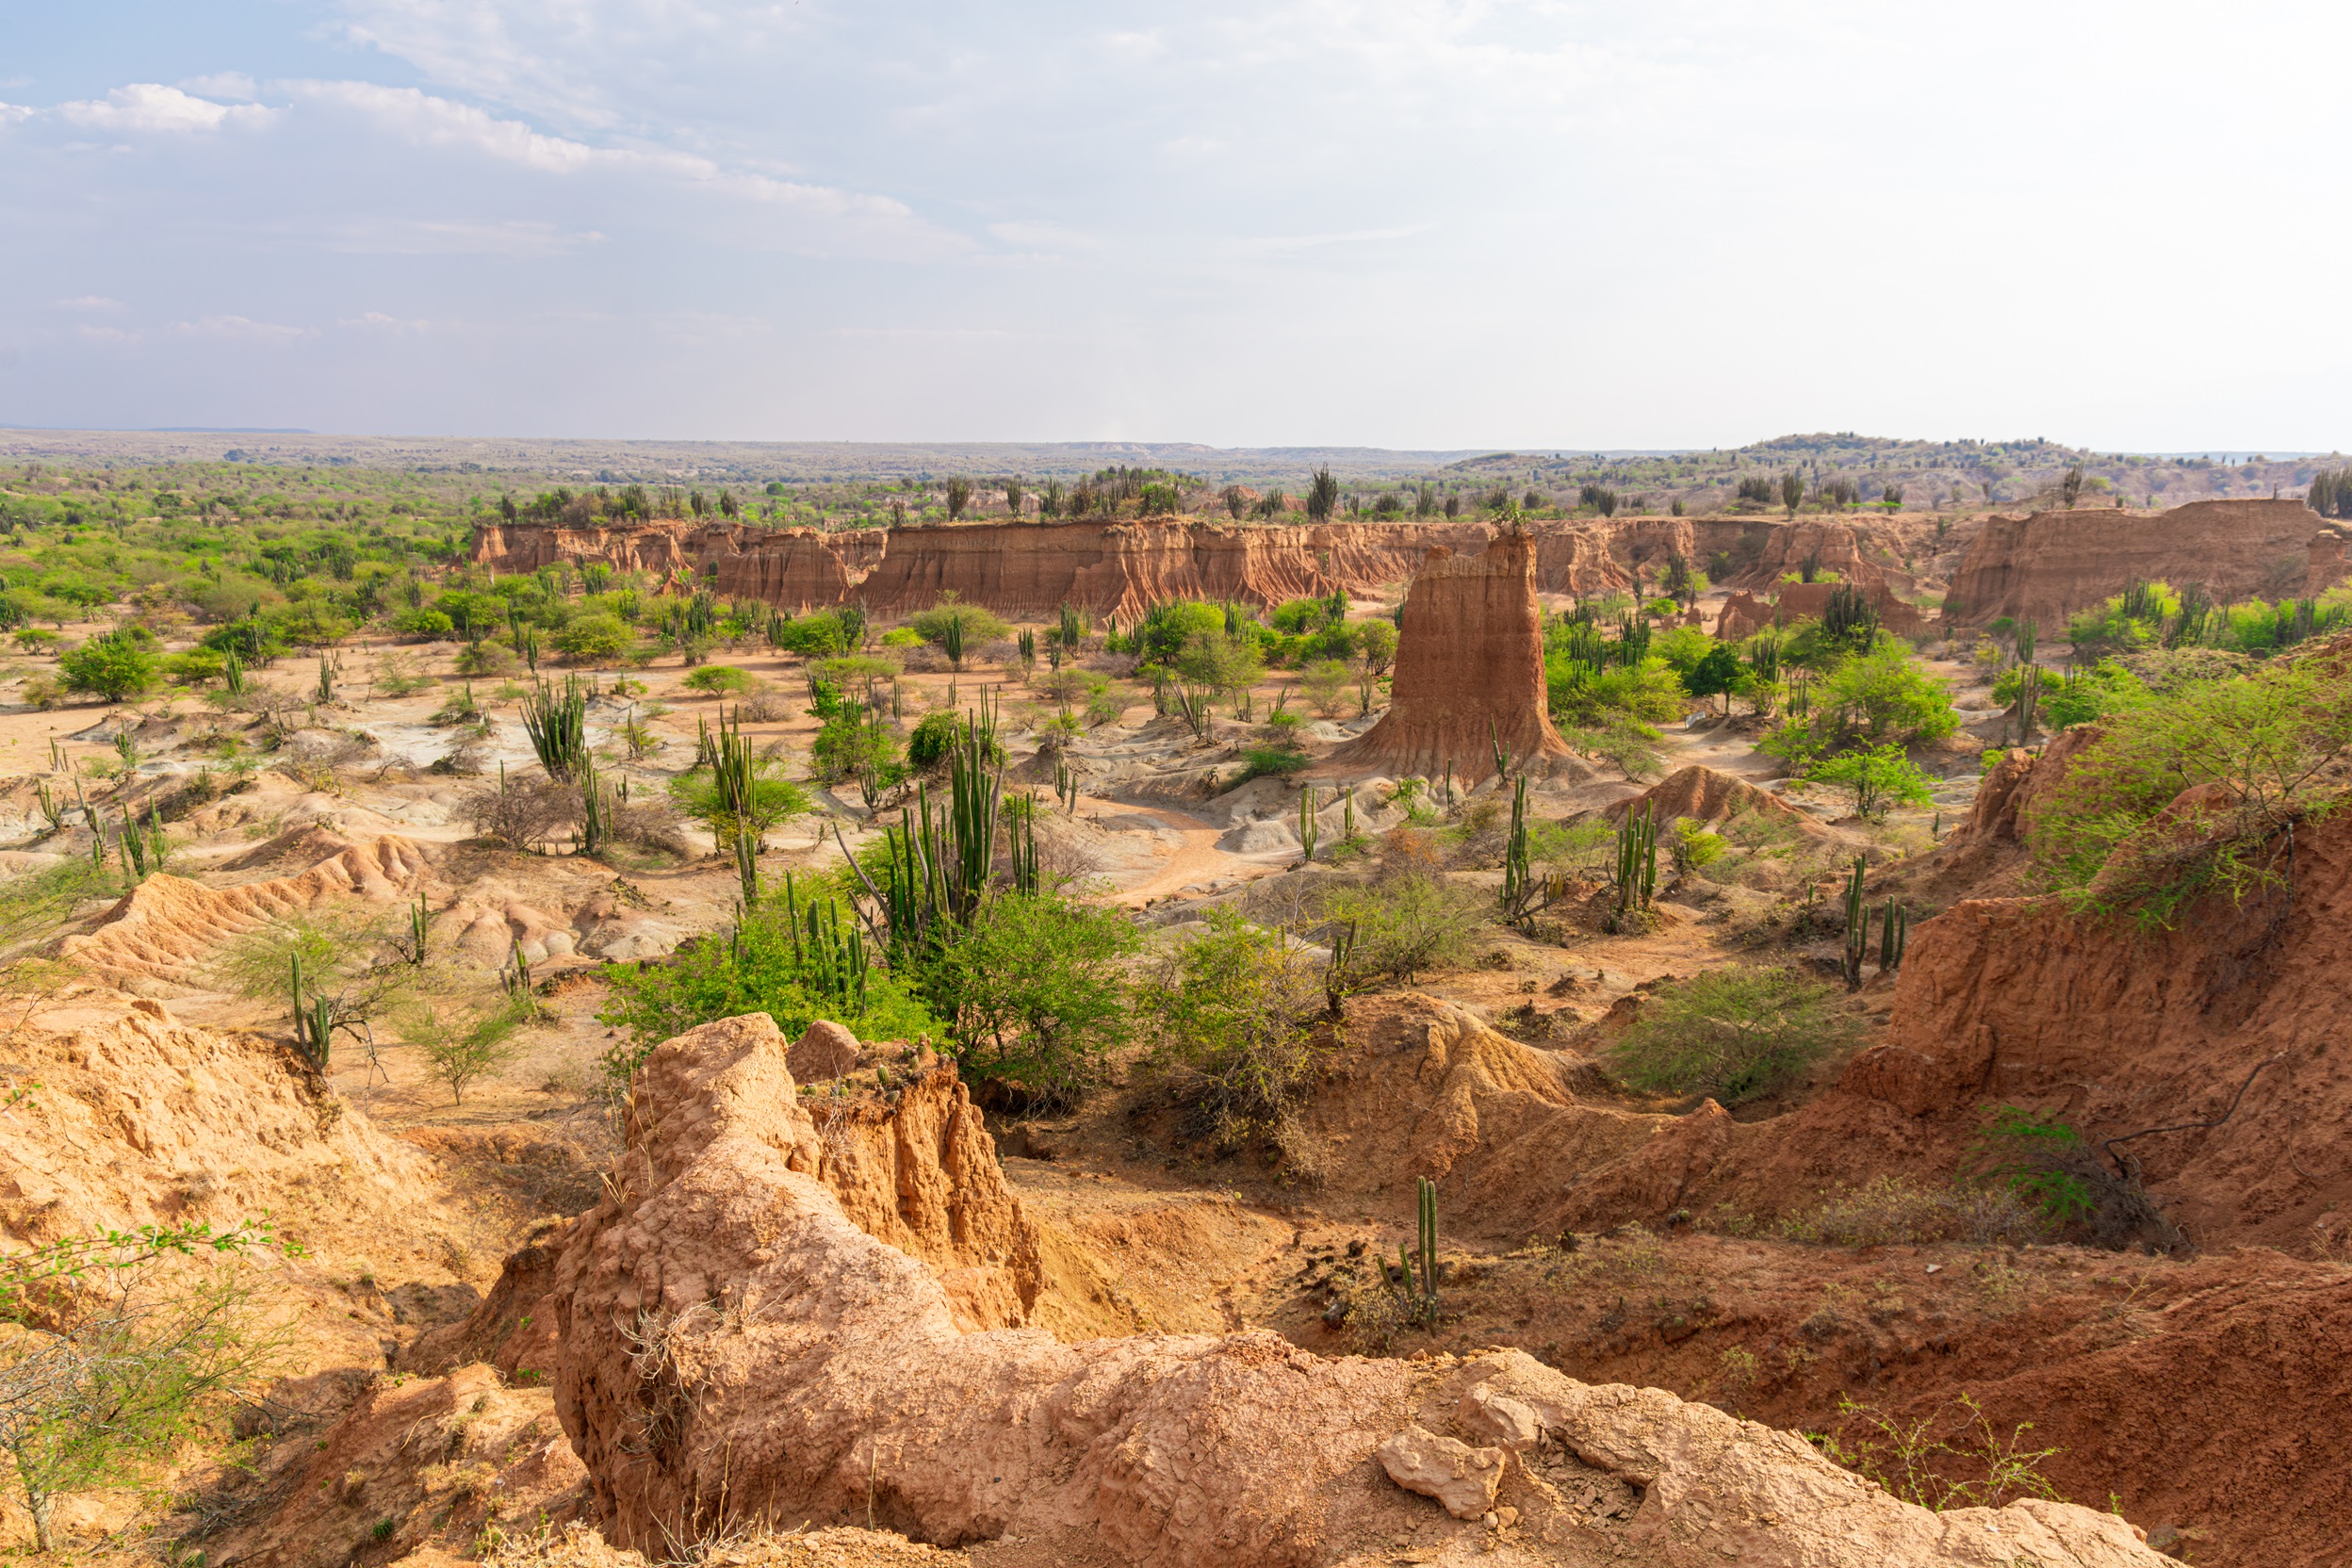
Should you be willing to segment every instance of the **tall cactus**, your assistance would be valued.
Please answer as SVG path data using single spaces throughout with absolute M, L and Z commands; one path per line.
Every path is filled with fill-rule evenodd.
M 1315 814 L 1315 788 L 1311 782 L 1302 787 L 1299 808 L 1298 834 L 1305 861 L 1310 862 L 1314 860 L 1319 836 L 1319 825 Z
M 524 698 L 521 715 L 525 730 L 547 776 L 566 782 L 572 781 L 589 756 L 585 727 L 587 694 L 576 677 L 567 675 L 560 692 L 541 680 Z
M 1615 910 L 1621 917 L 1649 906 L 1654 898 L 1657 876 L 1657 826 L 1654 803 L 1645 801 L 1640 813 L 1629 812 L 1617 836 L 1614 881 L 1616 891 Z
M 332 671 L 327 658 L 322 655 L 318 662 L 316 701 L 321 705 L 334 701 L 335 690 Z
M 1514 781 L 1511 824 L 1506 846 L 1501 903 L 1508 918 L 1517 918 L 1534 888 L 1527 811 L 1527 780 L 1523 776 Z
M 1907 942 L 1907 907 L 1891 898 L 1884 908 L 1878 969 L 1878 972 L 1885 973 L 1899 971 Z
M 1408 1318 L 1425 1327 L 1434 1326 L 1439 1311 L 1437 1244 L 1436 1184 L 1429 1177 L 1417 1178 L 1416 1198 L 1417 1236 L 1415 1244 L 1399 1243 L 1401 1284 Z
M 1858 990 L 1863 983 L 1863 969 L 1868 954 L 1870 933 L 1864 890 L 1866 868 L 1864 858 L 1856 856 L 1845 890 L 1845 930 L 1841 967 L 1849 990 Z

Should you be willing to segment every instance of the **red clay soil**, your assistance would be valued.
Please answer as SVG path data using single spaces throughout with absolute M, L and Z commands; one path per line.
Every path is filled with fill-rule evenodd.
M 2038 621 L 2048 637 L 2057 632 L 2069 613 L 2095 606 L 2137 580 L 2202 584 L 2215 600 L 2317 595 L 2346 577 L 2347 530 L 2323 519 L 2298 499 L 2205 500 L 2153 514 L 2102 508 L 1990 517 L 1966 548 L 1944 605 L 1946 620 L 1979 625 L 2001 616 Z
M 1569 749 L 1548 719 L 1544 664 L 1542 612 L 1534 589 L 1535 542 L 1526 534 L 1499 536 L 1481 555 L 1462 557 L 1442 547 L 1432 550 L 1415 577 L 1404 607 L 1391 705 L 1370 731 L 1330 755 L 1326 766 L 1436 777 L 1447 774 L 1473 784 L 1495 774 L 1494 748 L 1498 743 L 1520 767 L 1532 758 L 1567 757 Z
M 1779 1428 L 1868 1435 L 1840 1396 L 1952 1439 L 1968 1418 L 1958 1398 L 1972 1396 L 2003 1439 L 2027 1422 L 2026 1449 L 2058 1448 L 2039 1468 L 2063 1496 L 2121 1512 L 2157 1537 L 2185 1529 L 2190 1560 L 2251 1568 L 2313 1568 L 2343 1561 L 2344 1521 L 2352 1515 L 2352 1478 L 2332 1440 L 2352 1390 L 2352 1269 L 2246 1248 L 2184 1261 L 2056 1247 L 1893 1246 L 1851 1250 L 1706 1234 L 1584 1237 L 1576 1251 L 1545 1249 L 1450 1261 L 1444 1296 L 1449 1319 L 1431 1336 L 1409 1331 L 1388 1341 L 1387 1354 L 1488 1345 L 1522 1348 L 1577 1380 L 1662 1388 Z M 1319 1352 L 1378 1348 L 1350 1326 L 1325 1323 L 1335 1248 L 1312 1250 L 1265 1310 L 1295 1342 Z M 1948 1479 L 1983 1479 L 1984 1465 L 1944 1461 Z M 1389 1236 L 1366 1250 L 1395 1251 Z
M 2311 1248 L 2315 1225 L 2352 1201 L 2352 1054 L 2343 1002 L 2343 976 L 2352 970 L 2352 818 L 2336 816 L 2298 834 L 2294 896 L 2200 908 L 2172 932 L 2150 934 L 2074 915 L 2051 900 L 1969 900 L 1914 928 L 1894 995 L 1886 1042 L 1855 1057 L 1832 1093 L 1774 1121 L 1737 1129 L 1722 1164 L 1692 1185 L 1692 1201 L 1726 1200 L 1777 1211 L 1809 1192 L 1889 1170 L 1947 1173 L 1970 1141 L 1986 1104 L 2010 1102 L 2066 1121 L 2096 1141 L 2179 1126 L 2129 1143 L 2149 1188 L 2195 1243 Z

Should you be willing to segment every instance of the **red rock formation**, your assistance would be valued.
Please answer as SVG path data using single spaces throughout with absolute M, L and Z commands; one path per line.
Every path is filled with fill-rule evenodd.
M 1050 616 L 1066 601 L 1104 616 L 1132 619 L 1154 603 L 1191 596 L 1269 605 L 1338 588 L 1365 595 L 1408 578 L 1433 544 L 1470 555 L 1484 549 L 1492 530 L 1477 521 L 1245 524 L 1187 518 L 1144 522 L 978 523 L 951 527 L 846 530 L 765 529 L 743 523 L 665 521 L 592 528 L 530 523 L 485 525 L 475 533 L 473 560 L 501 572 L 530 572 L 560 562 L 604 562 L 629 571 L 685 573 L 720 593 L 801 611 L 858 600 L 878 615 L 898 616 L 929 607 L 944 592 L 1016 618 Z M 1923 526 L 1894 521 L 1624 517 L 1534 524 L 1537 584 L 1543 592 L 1580 596 L 1632 591 L 1641 568 L 1658 572 L 1676 553 L 1703 571 L 1718 552 L 1754 560 L 1734 580 L 1761 587 L 1812 554 L 1851 581 L 1911 586 L 1897 564 Z
M 1821 617 L 1838 583 L 1782 583 L 1760 598 L 1744 591 L 1731 595 L 1717 618 L 1716 636 L 1727 640 L 1741 639 L 1775 623 L 1791 625 L 1801 619 Z M 1863 584 L 1879 612 L 1881 626 L 1897 636 L 1913 636 L 1925 629 L 1925 621 L 1915 606 L 1895 596 L 1883 580 Z
M 856 1226 L 809 1167 L 821 1140 L 785 1068 L 786 1040 L 758 1016 L 707 1024 L 658 1048 L 639 1071 L 630 1151 L 563 1253 L 553 1300 L 565 1350 L 554 1395 L 610 1540 L 672 1555 L 710 1538 L 762 1527 L 868 1520 L 944 1546 L 1019 1537 L 1027 1560 L 1149 1564 L 1155 1568 L 1293 1568 L 1383 1556 L 1397 1534 L 1436 1521 L 1434 1494 L 1454 1515 L 1509 1510 L 1511 1560 L 1529 1564 L 1738 1560 L 1753 1568 L 1839 1561 L 1951 1568 L 2023 1558 L 2091 1568 L 2158 1568 L 2122 1519 L 2041 1500 L 1931 1514 L 1829 1463 L 1802 1440 L 1651 1389 L 1579 1384 L 1518 1351 L 1418 1359 L 1316 1358 L 1267 1331 L 1059 1342 L 1034 1328 L 967 1332 L 929 1267 Z M 1589 1516 L 1587 1493 L 1639 1498 L 1625 1525 Z
M 929 607 L 947 592 L 1012 617 L 1049 617 L 1066 603 L 1125 621 L 1139 617 L 1152 604 L 1184 598 L 1228 599 L 1266 606 L 1341 589 L 1365 594 L 1406 578 L 1431 542 L 1481 550 L 1488 535 L 1484 524 L 1233 524 L 1185 519 L 1144 522 L 986 523 L 939 528 L 841 531 L 767 530 L 748 525 L 661 522 L 577 531 L 546 524 L 482 527 L 475 536 L 474 560 L 502 571 L 529 571 L 562 560 L 607 562 L 627 569 L 664 573 L 681 568 L 724 596 L 755 598 L 798 611 L 857 600 L 878 616 L 901 616 Z
M 2056 511 L 1990 518 L 1965 552 L 1943 611 L 1948 621 L 1977 625 L 2003 616 L 2040 623 L 2047 640 L 2061 629 L 2068 614 L 2095 606 L 2137 580 L 2202 584 L 2215 599 L 2313 595 L 2344 579 L 2346 531 L 2323 519 L 2298 500 L 2206 500 L 2158 513 L 2103 510 Z
M 1499 742 L 1518 766 L 1530 759 L 1567 756 L 1568 748 L 1548 719 L 1544 667 L 1542 620 L 1534 587 L 1535 541 L 1524 533 L 1501 536 L 1479 556 L 1459 556 L 1442 547 L 1430 551 L 1406 598 L 1390 707 L 1371 730 L 1327 759 L 1333 766 L 1436 777 L 1447 772 L 1473 784 L 1494 774 L 1494 746 Z

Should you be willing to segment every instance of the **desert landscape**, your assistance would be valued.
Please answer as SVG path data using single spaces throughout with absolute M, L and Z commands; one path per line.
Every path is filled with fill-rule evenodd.
M 1953 477 L 1992 465 L 1982 446 L 1799 437 L 1686 459 L 1415 453 L 1096 461 L 1099 452 L 739 450 L 698 471 L 674 449 L 125 436 L 10 433 L 0 491 L 0 934 L 8 964 L 0 1086 L 0 1551 L 214 1568 L 411 1563 L 1538 1564 L 2321 1564 L 2340 1560 L 2352 1492 L 2328 1436 L 2352 1387 L 2352 1093 L 2341 998 L 2352 871 L 2352 536 L 2328 460 L 2123 462 L 2032 442 L 1999 449 L 2014 506 Z

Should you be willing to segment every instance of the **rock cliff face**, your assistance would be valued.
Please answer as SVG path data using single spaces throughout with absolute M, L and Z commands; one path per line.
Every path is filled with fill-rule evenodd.
M 1131 621 L 1154 603 L 1182 598 L 1229 599 L 1266 605 L 1342 589 L 1364 593 L 1405 578 L 1432 542 L 1482 549 L 1488 531 L 1478 523 L 1427 524 L 1236 525 L 1173 519 L 1166 522 L 1008 524 L 835 531 L 663 522 L 589 531 L 518 524 L 483 528 L 475 536 L 474 559 L 503 570 L 530 570 L 563 560 L 603 561 L 632 570 L 686 570 L 721 595 L 757 598 L 798 611 L 857 600 L 877 616 L 901 616 L 930 606 L 946 591 L 1006 615 L 1045 618 L 1068 602 L 1101 615 Z
M 1478 556 L 1460 556 L 1441 547 L 1429 552 L 1405 602 L 1390 707 L 1371 730 L 1331 755 L 1327 764 L 1340 769 L 1365 768 L 1436 778 L 1448 772 L 1471 784 L 1495 774 L 1494 746 L 1504 746 L 1517 766 L 1532 759 L 1565 758 L 1569 749 L 1548 719 L 1544 668 L 1542 613 L 1534 589 L 1535 541 L 1522 533 L 1503 536 Z
M 1364 595 L 1409 578 L 1433 545 L 1471 556 L 1485 548 L 1493 530 L 1477 520 L 1242 525 L 1186 518 L 1146 522 L 983 523 L 947 527 L 826 531 L 673 520 L 580 529 L 529 523 L 486 525 L 476 531 L 472 559 L 502 572 L 531 571 L 561 562 L 599 562 L 663 576 L 681 571 L 723 595 L 760 600 L 799 612 L 858 600 L 877 615 L 899 616 L 928 607 L 945 591 L 1011 617 L 1050 617 L 1066 602 L 1127 621 L 1158 601 L 1192 597 L 1269 604 L 1339 589 Z M 1923 547 L 1927 525 L 1888 520 L 1626 517 L 1534 524 L 1536 584 L 1544 593 L 1581 595 L 1631 591 L 1642 569 L 1655 573 L 1674 553 L 1703 571 L 1718 552 L 1746 563 L 1730 580 L 1752 587 L 1769 584 L 1810 556 L 1851 581 L 1908 589 L 1901 557 Z
M 1739 1561 L 1772 1568 L 1838 1561 L 1952 1565 L 2027 1560 L 2099 1568 L 2155 1568 L 2161 1561 L 2121 1519 L 2041 1501 L 1933 1515 L 1826 1463 L 1800 1439 L 1650 1390 L 1577 1384 L 1517 1351 L 1406 1361 L 1322 1360 L 1266 1333 L 1139 1336 L 1063 1346 L 1039 1330 L 965 1331 L 943 1283 L 924 1263 L 860 1230 L 814 1170 L 823 1144 L 785 1067 L 787 1041 L 761 1017 L 709 1024 L 659 1047 L 640 1072 L 635 1142 L 605 1201 L 580 1220 L 559 1263 L 553 1298 L 566 1353 L 556 1379 L 556 1408 L 586 1468 L 601 1525 L 617 1544 L 667 1551 L 741 1527 L 870 1519 L 919 1540 L 951 1545 L 1019 1536 L 1038 1560 L 1303 1568 L 1377 1550 L 1437 1514 L 1509 1513 L 1511 1560 L 1528 1563 Z
M 2156 514 L 2082 509 L 1991 518 L 1967 547 L 1943 612 L 1948 621 L 1977 626 L 2002 616 L 2037 621 L 2047 640 L 2061 629 L 2067 614 L 2095 606 L 2136 580 L 2164 580 L 2178 587 L 2199 582 L 2216 599 L 2312 595 L 2342 581 L 2349 569 L 2346 532 L 2295 500 L 2204 500 Z

